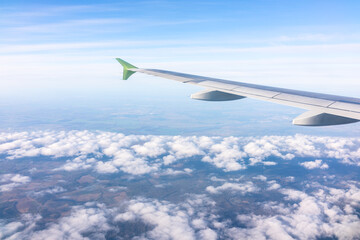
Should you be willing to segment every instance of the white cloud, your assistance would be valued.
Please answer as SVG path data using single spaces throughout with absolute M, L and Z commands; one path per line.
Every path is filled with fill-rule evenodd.
M 106 209 L 101 208 L 94 208 L 74 207 L 70 215 L 66 217 L 60 219 L 57 223 L 51 224 L 47 229 L 35 232 L 31 236 L 32 239 L 49 239 L 49 235 L 50 236 L 55 239 L 84 239 L 83 233 L 86 233 L 88 235 L 93 236 L 92 238 L 104 237 L 106 231 L 110 229 L 108 222 L 107 224 Z
M 195 157 L 225 171 L 238 171 L 244 169 L 249 165 L 259 165 L 270 166 L 296 158 L 314 157 L 319 158 L 338 158 L 342 163 L 360 166 L 360 139 L 352 138 L 319 137 L 302 135 L 288 136 L 267 136 L 255 138 L 239 137 L 199 137 L 132 135 L 127 136 L 120 133 L 80 131 L 57 132 L 53 131 L 38 131 L 35 132 L 0 133 L 0 154 L 6 155 L 8 159 L 15 159 L 25 157 L 44 156 L 55 157 L 64 157 L 68 159 L 65 164 L 55 170 L 75 171 L 87 169 L 92 169 L 100 173 L 115 173 L 121 171 L 132 175 L 153 174 L 162 172 L 164 167 L 169 169 L 180 160 L 184 163 Z M 306 162 L 302 164 L 305 168 L 313 165 L 318 166 L 320 159 L 313 162 Z M 321 162 L 320 168 L 327 168 L 327 163 Z M 268 161 L 268 157 L 276 158 L 276 161 Z M 179 169 L 175 171 L 185 171 Z
M 48 23 L 44 24 L 30 25 L 18 27 L 14 27 L 13 30 L 18 31 L 30 32 L 34 33 L 38 32 L 51 33 L 59 33 L 71 29 L 75 31 L 83 31 L 86 27 L 89 31 L 90 26 L 96 25 L 103 26 L 109 24 L 127 24 L 133 21 L 128 19 L 116 18 L 101 18 L 99 19 L 89 19 L 71 20 L 55 23 Z M 75 48 L 81 48 L 81 45 L 79 45 Z
M 105 239 L 106 234 L 109 230 L 121 236 L 123 233 L 118 229 L 118 225 L 124 222 L 128 224 L 137 224 L 140 222 L 150 227 L 144 232 L 135 232 L 136 238 L 145 239 L 203 239 L 205 240 L 217 238 L 217 234 L 213 226 L 213 222 L 218 218 L 214 213 L 214 202 L 204 195 L 189 195 L 187 199 L 178 204 L 174 204 L 166 201 L 160 201 L 155 199 L 137 198 L 123 203 L 121 207 L 108 208 L 103 204 L 88 202 L 81 206 L 74 206 L 68 214 L 60 218 L 55 222 L 49 223 L 43 229 L 39 229 L 36 225 L 41 218 L 37 215 L 23 214 L 19 221 L 7 222 L 4 220 L 0 220 L 0 237 L 5 237 L 9 239 Z
M 279 184 L 274 180 L 270 181 L 268 181 L 269 187 L 268 186 L 267 190 L 276 190 L 281 188 L 281 185 Z
M 67 190 L 60 186 L 55 186 L 55 187 L 43 190 L 38 192 L 34 192 L 34 194 L 39 196 L 39 195 L 41 196 L 47 194 L 54 194 L 64 192 Z
M 0 192 L 3 192 L 10 191 L 15 188 L 21 185 L 23 185 L 30 182 L 31 180 L 31 178 L 27 176 L 25 176 L 18 174 L 2 174 L 4 175 L 0 175 Z
M 121 204 L 122 207 L 108 208 L 103 204 L 98 204 L 93 202 L 87 203 L 82 206 L 75 206 L 68 215 L 60 218 L 55 222 L 46 225 L 45 229 L 35 228 L 36 224 L 41 218 L 35 215 L 23 214 L 22 219 L 12 222 L 0 221 L 0 236 L 12 239 L 45 239 L 51 236 L 55 239 L 62 239 L 66 238 L 77 239 L 90 238 L 103 239 L 109 230 L 121 235 L 117 228 L 119 223 L 136 224 L 140 222 L 150 227 L 145 232 L 141 232 L 135 237 L 141 239 L 246 239 L 313 239 L 324 237 L 335 237 L 339 239 L 356 239 L 360 237 L 360 220 L 357 214 L 357 210 L 360 206 L 360 189 L 357 182 L 342 182 L 343 188 L 336 188 L 321 186 L 317 189 L 305 192 L 293 189 L 277 187 L 272 190 L 282 194 L 283 198 L 277 201 L 267 201 L 259 202 L 259 211 L 246 213 L 235 208 L 233 213 L 240 213 L 232 220 L 218 216 L 219 210 L 214 201 L 204 195 L 190 195 L 182 201 L 175 203 L 154 199 L 136 198 Z M 243 184 L 223 184 L 215 190 L 219 191 L 256 191 L 250 181 Z M 272 187 L 276 182 L 272 180 L 264 183 Z M 236 227 L 240 223 L 242 227 Z
M 289 182 L 294 182 L 295 181 L 295 177 L 293 176 L 289 176 L 284 179 Z
M 202 155 L 205 154 L 201 151 L 200 146 L 198 146 L 194 141 L 196 138 L 176 136 L 171 138 L 172 141 L 170 141 L 166 144 L 170 147 L 170 152 L 173 152 L 176 157 L 179 158 L 183 158 L 190 157 L 198 155 Z
M 159 174 L 162 175 L 174 175 L 185 174 L 189 174 L 194 170 L 188 169 L 190 168 L 185 168 L 183 171 L 181 170 L 167 169 L 161 173 Z
M 114 186 L 116 187 L 112 187 L 107 190 L 110 192 L 118 192 L 127 190 L 127 187 L 121 186 Z
M 254 192 L 258 192 L 260 189 L 255 185 L 251 182 L 239 183 L 233 183 L 227 182 L 222 185 L 217 187 L 212 186 L 208 186 L 205 190 L 212 194 L 218 194 L 224 191 L 229 191 L 238 192 L 242 194 L 250 193 Z
M 4 224 L 0 223 L 0 238 L 3 239 L 4 239 L 5 236 L 7 236 L 11 235 L 15 233 L 21 228 L 23 227 L 23 223 L 19 222 L 11 222 L 7 224 Z
M 136 145 L 132 146 L 132 149 L 139 155 L 147 157 L 151 157 L 153 158 L 163 154 L 167 152 L 166 151 L 164 147 L 165 144 L 162 138 L 163 137 L 152 137 L 152 138 L 143 144 L 141 145 Z
M 323 169 L 327 169 L 329 168 L 328 164 L 324 163 L 322 163 L 322 160 L 318 159 L 317 160 L 304 162 L 302 163 L 300 163 L 300 165 L 308 169 L 313 169 L 318 168 Z
M 119 222 L 140 220 L 148 224 L 153 226 L 153 229 L 147 232 L 143 236 L 144 238 L 157 239 L 216 239 L 217 235 L 215 231 L 208 227 L 210 221 L 213 217 L 208 211 L 212 209 L 214 202 L 202 195 L 195 195 L 189 197 L 186 201 L 181 204 L 176 205 L 165 201 L 152 200 L 142 198 L 131 200 L 125 212 L 118 214 L 114 219 Z
M 118 172 L 118 169 L 111 164 L 111 162 L 105 162 L 105 163 L 101 161 L 97 162 L 96 170 L 100 173 L 114 173 Z
M 277 163 L 272 161 L 263 161 L 262 163 L 266 166 L 272 166 L 277 165 Z
M 36 225 L 36 222 L 41 219 L 41 215 L 22 214 L 20 220 L 12 222 L 7 222 L 3 220 L 0 220 L 0 237 L 1 239 L 5 239 L 12 240 L 30 238 L 28 237 L 32 232 Z
M 240 151 L 236 149 L 227 149 L 217 153 L 215 153 L 213 157 L 209 156 L 207 156 L 203 157 L 202 161 L 211 163 L 217 167 L 222 168 L 226 171 L 237 171 L 246 168 L 244 164 L 238 162 L 242 162 L 242 156 L 244 156 L 241 151 Z
M 131 220 L 136 217 L 147 223 L 155 226 L 155 228 L 147 234 L 153 239 L 195 239 L 195 232 L 191 227 L 188 221 L 188 215 L 182 210 L 180 210 L 175 206 L 170 205 L 155 201 L 153 202 L 146 202 L 132 201 L 129 206 L 128 209 L 129 212 L 124 213 L 117 216 L 117 221 L 126 221 Z
M 214 240 L 218 239 L 217 237 L 217 233 L 213 230 L 209 228 L 202 230 L 199 232 L 199 235 L 200 239 L 209 240 Z
M 211 181 L 219 182 L 223 182 L 227 181 L 224 179 L 213 176 L 213 177 L 210 178 Z
M 349 184 L 345 189 L 338 189 L 325 187 L 310 194 L 296 190 L 290 189 L 279 189 L 279 191 L 285 195 L 285 199 L 290 202 L 284 203 L 271 202 L 263 205 L 264 209 L 272 214 L 268 215 L 242 214 L 238 216 L 238 221 L 246 226 L 246 228 L 231 228 L 229 231 L 229 236 L 236 238 L 267 239 L 303 239 L 315 239 L 321 237 L 335 237 L 339 239 L 356 239 L 360 237 L 360 220 L 358 216 L 354 214 L 354 206 L 358 206 L 360 199 L 353 196 L 360 193 L 360 189 L 353 184 Z
M 244 164 L 243 158 L 246 157 L 246 154 L 240 150 L 239 145 L 238 139 L 233 137 L 228 137 L 220 140 L 222 142 L 215 143 L 209 146 L 209 154 L 203 157 L 202 161 L 211 163 L 217 167 L 225 170 L 226 171 L 236 171 L 247 168 Z
M 59 218 L 57 222 L 50 223 L 46 225 L 45 229 L 39 229 L 37 225 L 38 221 L 42 219 L 39 215 L 23 214 L 19 220 L 20 221 L 6 223 L 0 222 L 0 237 L 6 237 L 6 239 L 104 239 L 106 231 L 110 229 L 108 222 L 112 215 L 112 209 L 107 209 L 103 204 L 86 204 L 83 206 L 74 206 L 68 216 Z
M 82 155 L 71 160 L 67 160 L 66 162 L 67 163 L 62 166 L 54 170 L 57 170 L 73 171 L 85 169 L 91 168 L 92 164 L 92 163 L 96 161 L 94 158 L 87 159 L 86 157 Z
M 267 179 L 267 177 L 263 175 L 259 175 L 252 178 L 255 179 L 263 181 L 266 181 Z

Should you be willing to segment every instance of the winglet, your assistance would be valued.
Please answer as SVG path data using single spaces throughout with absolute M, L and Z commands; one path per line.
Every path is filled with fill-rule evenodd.
M 123 67 L 123 80 L 127 80 L 131 75 L 135 73 L 135 71 L 131 71 L 132 69 L 136 69 L 138 68 L 125 61 L 119 58 L 116 58 L 116 59 Z

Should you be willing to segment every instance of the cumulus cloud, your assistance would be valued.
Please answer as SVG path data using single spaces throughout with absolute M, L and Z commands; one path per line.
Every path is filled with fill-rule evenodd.
M 96 172 L 103 173 L 114 173 L 118 172 L 118 169 L 110 162 L 105 162 L 105 163 L 101 161 L 100 161 L 98 162 L 97 163 L 96 168 L 94 168 L 98 171 Z
M 40 215 L 23 214 L 20 220 L 16 222 L 10 222 L 8 223 L 0 222 L 0 237 L 6 237 L 6 239 L 104 239 L 107 231 L 111 228 L 108 222 L 112 215 L 112 209 L 108 209 L 102 204 L 89 204 L 88 207 L 86 203 L 84 206 L 77 206 L 73 207 L 69 215 L 61 218 L 57 222 L 48 224 L 44 229 L 39 229 L 36 225 L 41 219 Z
M 222 185 L 217 187 L 212 186 L 208 186 L 206 189 L 206 191 L 212 194 L 218 194 L 224 191 L 230 191 L 237 192 L 243 194 L 255 192 L 257 192 L 260 190 L 259 189 L 256 185 L 251 182 L 239 183 L 235 183 L 227 182 Z
M 133 222 L 140 220 L 153 226 L 153 229 L 142 235 L 144 238 L 157 239 L 215 239 L 219 238 L 242 239 L 315 239 L 323 237 L 335 237 L 339 239 L 356 239 L 360 237 L 360 221 L 356 211 L 360 205 L 360 190 L 356 184 L 349 181 L 343 189 L 326 187 L 322 187 L 309 193 L 292 189 L 278 187 L 273 187 L 272 191 L 277 191 L 284 196 L 281 202 L 271 201 L 266 201 L 259 205 L 264 214 L 257 215 L 252 212 L 245 214 L 237 214 L 236 221 L 244 227 L 237 227 L 230 219 L 220 221 L 213 202 L 204 196 L 190 198 L 186 201 L 176 205 L 168 202 L 141 198 L 130 201 L 126 211 L 119 214 L 114 218 L 122 223 L 128 221 Z M 218 190 L 238 190 L 239 186 L 222 184 Z M 276 181 L 266 181 L 267 185 L 274 186 Z
M 159 138 L 153 138 L 141 145 L 138 145 L 138 144 L 131 147 L 138 155 L 146 156 L 151 157 L 156 157 L 166 153 L 166 151 L 164 147 L 165 145 L 163 139 L 162 141 L 162 137 L 157 137 Z
M 174 137 L 170 137 L 171 142 L 170 140 L 167 144 L 169 146 L 170 150 L 177 158 L 181 158 L 192 157 L 198 155 L 202 155 L 204 154 L 201 149 L 199 145 L 196 142 L 197 138 L 195 137 L 186 137 L 176 136 Z
M 224 182 L 227 180 L 220 178 L 219 178 L 215 176 L 214 176 L 210 178 L 211 181 L 220 182 Z
M 225 170 L 226 171 L 235 171 L 247 168 L 244 163 L 243 158 L 246 157 L 246 154 L 240 150 L 240 147 L 238 143 L 238 139 L 233 137 L 227 137 L 229 138 L 224 138 L 221 142 L 213 144 L 209 146 L 209 154 L 203 157 L 202 161 L 211 163 L 217 167 Z
M 84 234 L 88 235 L 88 239 L 95 239 L 104 238 L 106 231 L 110 229 L 107 218 L 107 212 L 108 210 L 102 207 L 96 207 L 88 208 L 81 206 L 77 207 L 74 207 L 70 215 L 66 217 L 61 218 L 57 223 L 50 224 L 48 228 L 43 230 L 38 231 L 34 231 L 31 235 L 31 239 L 49 239 L 49 235 L 54 239 L 85 239 Z
M 41 216 L 37 214 L 36 215 L 28 214 L 23 214 L 17 221 L 9 222 L 5 220 L 0 220 L 0 238 L 3 239 L 13 240 L 18 239 L 29 239 L 29 235 L 33 233 L 33 231 L 36 226 L 37 221 L 41 220 Z
M 201 230 L 199 233 L 199 235 L 200 239 L 209 240 L 214 240 L 218 239 L 217 236 L 218 234 L 213 230 L 209 228 L 208 228 Z
M 334 158 L 339 159 L 342 163 L 360 166 L 360 139 L 349 138 L 320 137 L 303 135 L 287 136 L 241 137 L 208 137 L 204 136 L 198 137 L 137 135 L 126 135 L 118 133 L 107 132 L 73 131 L 38 131 L 34 132 L 0 133 L 0 154 L 4 155 L 9 159 L 38 156 L 61 157 L 67 158 L 67 162 L 56 170 L 74 171 L 90 169 L 104 174 L 122 172 L 134 175 L 152 174 L 162 172 L 164 167 L 168 168 L 180 161 L 185 162 L 195 158 L 221 169 L 226 172 L 244 170 L 250 165 L 259 165 L 270 166 L 278 164 L 279 160 L 288 161 L 298 157 Z M 321 163 L 320 168 L 326 168 L 326 163 Z M 305 166 L 313 163 L 303 164 Z M 271 161 L 267 160 L 271 156 Z M 185 171 L 177 169 L 175 171 Z
M 279 184 L 274 180 L 270 181 L 268 181 L 269 187 L 268 186 L 267 190 L 276 190 L 281 188 L 281 185 Z
M 121 207 L 107 208 L 106 205 L 92 202 L 88 202 L 81 206 L 74 206 L 66 216 L 61 217 L 55 222 L 50 223 L 40 229 L 36 224 L 42 219 L 39 215 L 23 214 L 19 221 L 7 222 L 4 220 L 0 220 L 0 237 L 10 239 L 105 239 L 106 234 L 110 232 L 113 235 L 123 236 L 123 230 L 118 228 L 119 224 L 137 224 L 141 223 L 147 226 L 143 231 L 135 232 L 134 236 L 141 239 L 191 239 L 217 239 L 217 235 L 213 222 L 219 217 L 214 214 L 214 202 L 204 195 L 191 195 L 181 203 L 176 204 L 165 201 L 160 201 L 155 199 L 139 198 L 130 200 Z
M 56 170 L 74 171 L 78 170 L 87 169 L 91 168 L 93 163 L 96 161 L 94 158 L 85 158 L 87 157 L 82 155 L 80 156 L 75 158 L 71 160 L 67 160 L 65 164 L 59 168 L 55 169 Z
M 143 231 L 135 232 L 135 239 L 273 239 L 312 239 L 323 238 L 358 239 L 360 235 L 360 220 L 358 214 L 358 210 L 360 206 L 360 190 L 358 181 L 342 182 L 342 188 L 322 186 L 316 189 L 303 191 L 288 188 L 274 187 L 270 191 L 277 191 L 281 198 L 276 201 L 261 200 L 256 213 L 250 212 L 246 209 L 233 209 L 236 217 L 231 219 L 219 215 L 219 209 L 215 202 L 207 195 L 188 195 L 184 200 L 177 203 L 162 200 L 140 197 L 129 200 L 120 206 L 109 208 L 106 205 L 92 202 L 87 203 L 81 206 L 74 206 L 70 212 L 56 221 L 48 224 L 42 228 L 35 226 L 42 218 L 38 215 L 23 214 L 21 219 L 11 222 L 4 220 L 0 220 L 0 237 L 12 239 L 46 239 L 50 236 L 54 239 L 104 239 L 109 232 L 122 236 L 120 225 L 129 226 L 140 223 L 145 225 Z M 251 182 L 238 183 L 227 183 L 211 189 L 218 193 L 223 191 L 252 192 L 261 190 Z M 277 183 L 273 180 L 268 181 L 260 177 L 258 184 L 273 186 Z
M 246 228 L 231 228 L 228 233 L 230 237 L 244 239 L 295 239 L 316 239 L 320 237 L 335 237 L 339 239 L 358 239 L 360 236 L 360 220 L 355 211 L 355 207 L 359 207 L 360 198 L 354 195 L 360 194 L 360 189 L 353 184 L 349 184 L 345 189 L 338 189 L 325 187 L 308 194 L 304 192 L 292 189 L 278 189 L 288 202 L 283 203 L 275 202 L 270 202 L 263 205 L 264 210 L 273 214 L 266 215 L 246 214 L 240 214 L 237 218 L 240 223 L 246 226 Z
M 116 220 L 121 221 L 130 221 L 138 218 L 145 222 L 149 224 L 154 225 L 154 229 L 146 234 L 153 239 L 195 239 L 195 232 L 191 227 L 188 221 L 188 216 L 184 210 L 180 210 L 175 206 L 170 205 L 172 204 L 166 204 L 156 201 L 149 202 L 139 201 L 141 202 L 135 200 L 131 202 L 128 208 L 128 212 L 120 214 L 116 217 Z
M 5 224 L 7 223 L 0 222 L 0 238 L 3 239 L 7 236 L 9 236 L 15 233 L 19 230 L 24 226 L 22 222 L 12 222 Z
M 0 192 L 3 192 L 10 191 L 15 188 L 19 186 L 30 182 L 31 181 L 30 177 L 21 175 L 19 174 L 2 174 L 4 175 L 0 175 Z
M 318 159 L 317 159 L 313 161 L 309 161 L 301 163 L 300 164 L 300 165 L 308 169 L 313 169 L 318 168 L 323 169 L 327 169 L 329 168 L 328 164 L 322 162 L 322 160 Z
M 205 196 L 203 195 L 192 195 L 184 202 L 177 205 L 164 201 L 140 198 L 132 200 L 129 202 L 125 212 L 118 214 L 115 218 L 116 221 L 123 222 L 140 220 L 145 223 L 153 226 L 153 229 L 143 234 L 144 239 L 175 239 L 217 239 L 217 234 L 209 225 L 216 216 L 211 213 L 215 203 Z
M 264 181 L 268 180 L 267 179 L 267 177 L 263 175 L 259 175 L 252 178 L 254 179 Z

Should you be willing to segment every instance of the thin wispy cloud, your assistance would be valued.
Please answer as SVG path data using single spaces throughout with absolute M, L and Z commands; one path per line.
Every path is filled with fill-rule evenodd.
M 57 33 L 61 34 L 61 32 L 66 31 L 69 33 L 76 30 L 87 31 L 100 31 L 99 27 L 102 26 L 117 25 L 116 31 L 120 31 L 119 27 L 120 25 L 125 26 L 130 24 L 134 24 L 137 20 L 118 18 L 101 18 L 99 19 L 83 19 L 69 20 L 61 22 L 50 23 L 34 25 L 30 25 L 19 27 L 15 27 L 7 30 L 13 31 L 26 32 L 32 32 Z
M 140 3 L 118 3 L 112 2 L 105 4 L 60 4 L 29 6 L 18 8 L 7 6 L 3 23 L 0 28 L 4 35 L 0 42 L 1 63 L 7 67 L 1 73 L 2 89 L 13 89 L 6 86 L 18 81 L 25 85 L 30 81 L 35 81 L 54 77 L 52 72 L 58 72 L 59 79 L 54 83 L 73 76 L 78 79 L 86 78 L 113 77 L 108 75 L 113 70 L 109 64 L 104 66 L 99 62 L 119 56 L 137 60 L 140 64 L 145 63 L 150 67 L 189 72 L 197 74 L 236 79 L 257 83 L 267 81 L 277 84 L 281 87 L 291 87 L 291 84 L 307 85 L 314 84 L 337 88 L 340 76 L 343 84 L 350 86 L 356 85 L 360 74 L 356 67 L 359 60 L 356 54 L 360 49 L 358 42 L 360 34 L 355 31 L 347 31 L 351 26 L 343 22 L 345 28 L 334 27 L 329 31 L 329 26 L 320 24 L 307 28 L 290 19 L 286 26 L 274 20 L 274 28 L 270 33 L 254 20 L 251 14 L 254 6 L 250 3 L 239 3 L 244 10 L 248 4 L 251 10 L 239 13 L 234 6 L 234 11 L 223 12 L 221 6 L 229 7 L 224 3 L 203 2 L 192 4 L 192 9 L 187 9 L 187 3 L 176 4 L 165 1 L 160 5 L 146 1 Z M 171 14 L 174 9 L 186 8 L 186 14 Z M 95 68 L 91 59 L 98 59 L 99 67 L 96 73 L 92 72 Z M 202 9 L 216 14 L 198 14 L 197 9 Z M 273 21 L 265 16 L 271 13 L 264 12 L 260 20 Z M 50 56 L 53 60 L 51 64 L 47 61 Z M 212 65 L 219 65 L 216 72 Z M 65 62 L 71 62 L 70 68 Z M 313 90 L 305 87 L 304 90 Z M 48 87 L 45 82 L 44 88 Z
M 10 174 L 6 174 L 0 175 L 0 192 L 5 192 L 10 191 L 17 187 L 25 184 L 30 182 L 31 180 L 31 178 L 27 176 L 23 176 L 19 174 L 14 174 L 8 173 Z

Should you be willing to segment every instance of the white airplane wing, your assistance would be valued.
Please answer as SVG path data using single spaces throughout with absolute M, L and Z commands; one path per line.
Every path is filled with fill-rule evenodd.
M 360 99 L 348 97 L 287 89 L 239 82 L 200 76 L 163 70 L 153 69 L 144 69 L 136 67 L 119 58 L 115 58 L 123 67 L 123 79 L 127 80 L 133 73 L 138 72 L 186 83 L 202 86 L 206 88 L 205 90 L 191 95 L 191 98 L 200 100 L 211 101 L 224 101 L 235 100 L 247 97 L 301 108 L 308 110 L 308 111 L 300 115 L 293 120 L 293 124 L 307 126 L 325 126 L 352 123 L 360 121 Z

